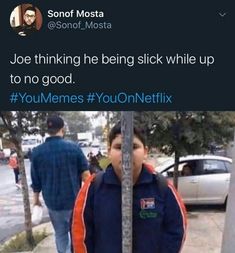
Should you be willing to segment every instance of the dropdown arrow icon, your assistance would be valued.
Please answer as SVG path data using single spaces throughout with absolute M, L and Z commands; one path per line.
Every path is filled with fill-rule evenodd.
M 225 13 L 223 13 L 219 12 L 219 14 L 222 18 L 223 17 L 227 14 Z

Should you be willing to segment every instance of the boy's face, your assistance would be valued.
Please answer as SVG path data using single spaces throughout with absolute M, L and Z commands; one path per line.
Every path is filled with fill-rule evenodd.
M 133 180 L 134 184 L 135 182 L 138 178 L 139 174 L 140 174 L 143 162 L 147 157 L 147 149 L 139 139 L 134 135 L 133 142 Z M 122 145 L 122 139 L 121 134 L 120 134 L 116 136 L 116 137 L 112 142 L 112 143 L 109 149 L 109 157 L 113 166 L 114 169 L 118 177 L 121 179 L 122 169 L 122 153 L 121 149 Z

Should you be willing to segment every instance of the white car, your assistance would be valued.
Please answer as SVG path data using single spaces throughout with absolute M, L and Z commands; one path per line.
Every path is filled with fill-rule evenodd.
M 81 140 L 77 143 L 79 143 L 80 147 L 89 147 L 90 145 L 91 144 L 87 141 L 85 140 Z
M 91 147 L 98 148 L 100 147 L 100 143 L 99 140 L 96 139 L 92 142 Z
M 101 143 L 99 149 L 99 150 L 103 156 L 107 156 L 108 154 L 108 149 L 107 144 Z
M 232 159 L 226 157 L 210 155 L 195 155 L 191 156 L 181 157 L 180 159 L 178 171 L 178 190 L 180 194 L 183 199 L 185 204 L 226 204 L 228 194 L 230 178 L 230 174 L 232 167 Z M 170 158 L 164 163 L 159 165 L 156 169 L 156 171 L 167 177 L 171 181 L 173 176 L 174 170 L 174 159 Z
M 4 157 L 8 159 L 10 157 L 11 149 L 9 148 L 5 148 L 3 149 Z

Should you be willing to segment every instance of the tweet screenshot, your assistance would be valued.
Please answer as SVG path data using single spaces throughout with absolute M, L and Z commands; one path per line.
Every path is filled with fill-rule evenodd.
M 95 253 L 178 253 L 211 252 L 232 253 L 235 246 L 234 238 L 235 194 L 235 129 L 234 68 L 234 8 L 231 1 L 169 1 L 109 1 L 105 0 L 29 1 L 10 0 L 4 3 L 0 14 L 2 46 L 1 54 L 0 131 L 0 176 L 2 180 L 0 187 L 0 253 L 24 251 L 28 252 Z

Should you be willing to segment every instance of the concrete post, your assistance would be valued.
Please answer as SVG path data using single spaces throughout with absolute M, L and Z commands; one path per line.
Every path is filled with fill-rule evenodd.
M 222 248 L 221 253 L 234 253 L 235 247 L 235 228 L 234 224 L 235 218 L 235 153 L 234 151 L 232 155 L 233 163 L 230 180 L 229 193 L 227 203 L 226 213 L 224 230 L 223 235 Z
M 122 253 L 132 253 L 132 208 L 133 190 L 132 167 L 132 161 L 133 139 L 133 112 L 122 112 L 121 121 L 122 143 Z

